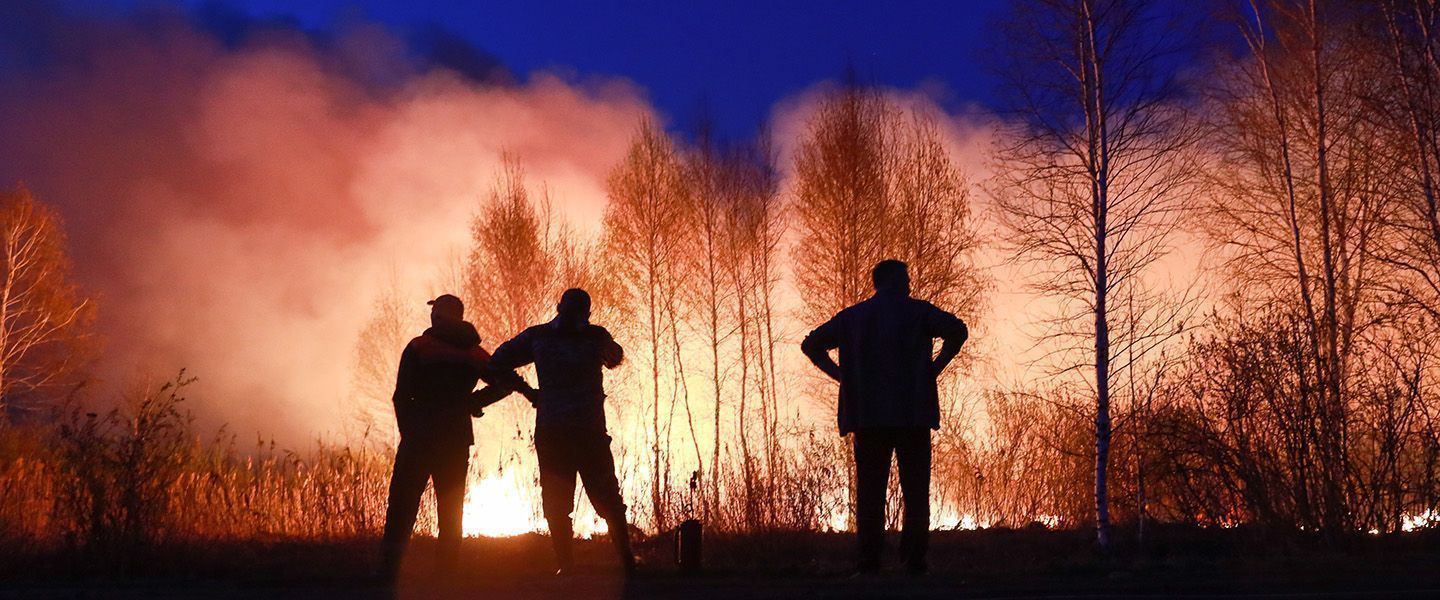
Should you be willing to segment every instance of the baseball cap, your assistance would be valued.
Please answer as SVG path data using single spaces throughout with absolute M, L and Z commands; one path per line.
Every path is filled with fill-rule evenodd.
M 463 320 L 464 310 L 463 302 L 456 296 L 449 294 L 443 294 L 432 300 L 426 303 L 434 307 L 434 312 L 439 315 L 456 320 Z

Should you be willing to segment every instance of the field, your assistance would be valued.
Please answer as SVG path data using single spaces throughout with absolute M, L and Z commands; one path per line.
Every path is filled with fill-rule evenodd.
M 564 578 L 553 577 L 548 539 L 541 534 L 466 538 L 459 573 L 438 577 L 431 561 L 434 539 L 419 535 L 397 586 L 391 591 L 374 578 L 389 456 L 384 450 L 322 446 L 303 453 L 198 440 L 179 407 L 179 383 L 137 397 L 128 410 L 105 414 L 69 413 L 58 428 L 11 429 L 0 441 L 0 598 L 314 597 L 719 598 L 819 597 L 824 598 L 931 597 L 1276 596 L 1433 597 L 1440 592 L 1440 529 L 1425 526 L 1410 532 L 1329 536 L 1254 526 L 1227 528 L 1149 523 L 1142 546 L 1133 527 L 1116 528 L 1112 553 L 1099 555 L 1089 529 L 1005 528 L 936 532 L 931 547 L 932 574 L 916 579 L 893 570 L 877 577 L 851 578 L 853 539 L 849 534 L 773 525 L 747 529 L 722 521 L 707 524 L 703 573 L 680 573 L 673 564 L 673 539 L 663 534 L 636 540 L 644 563 L 638 577 L 621 578 L 604 537 L 580 542 L 578 573 Z M 433 514 L 426 511 L 419 531 L 431 531 Z
M 1184 596 L 1343 597 L 1433 597 L 1440 592 L 1440 537 L 1429 533 L 1344 540 L 1335 545 L 1294 537 L 1280 541 L 1256 531 L 1167 529 L 1154 533 L 1145 553 L 1124 547 L 1107 559 L 1092 552 L 1085 531 L 1001 530 L 937 532 L 932 551 L 933 573 L 918 579 L 895 571 L 868 578 L 852 578 L 847 571 L 852 540 L 844 534 L 776 534 L 715 537 L 706 541 L 706 571 L 683 575 L 674 568 L 665 538 L 652 538 L 640 544 L 645 566 L 639 575 L 626 581 L 614 567 L 606 540 L 588 540 L 579 545 L 580 572 L 560 579 L 551 574 L 548 540 L 540 535 L 467 539 L 459 574 L 437 578 L 429 561 L 431 539 L 417 539 L 401 579 L 393 592 L 374 581 L 374 540 L 323 542 L 243 542 L 157 548 L 135 558 L 124 573 L 98 571 L 81 555 L 13 556 L 5 561 L 0 596 L 32 598 L 315 597 L 383 598 L 476 597 L 555 598 L 872 598 Z

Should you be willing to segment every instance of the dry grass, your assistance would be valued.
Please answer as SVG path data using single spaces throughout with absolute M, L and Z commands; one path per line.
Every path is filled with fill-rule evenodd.
M 305 452 L 278 450 L 273 443 L 257 442 L 254 448 L 240 449 L 234 437 L 219 435 L 207 440 L 197 434 L 185 409 L 183 393 L 189 381 L 183 374 L 171 382 L 132 393 L 118 408 L 101 414 L 71 405 L 53 427 L 11 427 L 0 431 L 0 543 L 25 553 L 78 552 L 99 563 L 122 566 L 144 556 L 146 549 L 211 541 L 338 540 L 377 536 L 383 523 L 390 456 L 386 449 L 365 445 L 349 447 L 320 444 Z
M 25 556 L 65 555 L 83 557 L 85 563 L 105 572 L 131 572 L 148 556 L 185 547 L 243 544 L 324 544 L 377 539 L 382 528 L 392 450 L 378 442 L 341 445 L 318 443 L 303 451 L 287 450 L 260 439 L 248 446 L 223 431 L 210 435 L 198 432 L 186 408 L 185 392 L 191 380 L 182 374 L 172 381 L 131 392 L 109 412 L 92 412 L 71 403 L 51 425 L 0 427 L 0 547 Z M 703 517 L 710 532 L 809 532 L 823 529 L 848 505 L 848 462 L 844 438 L 797 431 L 791 436 L 804 436 L 808 453 L 778 450 L 774 456 L 753 457 L 749 474 L 738 464 L 723 472 L 720 503 L 687 489 L 676 489 L 667 500 L 680 516 Z M 426 503 L 417 530 L 433 531 L 433 505 Z M 631 517 L 653 531 L 641 506 Z M 663 535 L 650 541 L 651 548 L 665 548 Z

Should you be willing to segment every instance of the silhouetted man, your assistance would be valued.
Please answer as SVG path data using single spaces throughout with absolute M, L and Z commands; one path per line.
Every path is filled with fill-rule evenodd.
M 430 301 L 432 326 L 408 343 L 401 356 L 393 399 L 400 436 L 390 485 L 382 550 L 386 577 L 395 577 L 415 522 L 421 497 L 427 482 L 433 481 L 437 506 L 439 567 L 443 570 L 454 568 L 462 533 L 462 515 L 470 446 L 473 442 L 471 419 L 484 404 L 492 403 L 517 388 L 526 393 L 534 392 L 517 376 L 508 377 L 487 371 L 488 354 L 480 347 L 480 338 L 473 325 L 463 320 L 463 302 L 448 293 Z M 473 391 L 480 378 L 493 385 L 479 392 Z
M 613 543 L 627 572 L 634 570 L 634 557 L 631 552 L 625 506 L 619 488 L 605 422 L 602 367 L 614 369 L 623 361 L 623 351 L 605 328 L 590 323 L 591 300 L 588 293 L 580 289 L 565 290 L 557 306 L 557 316 L 549 322 L 533 326 L 498 347 L 490 363 L 492 369 L 511 370 L 534 362 L 539 386 L 533 401 L 536 406 L 535 444 L 539 466 L 543 513 L 547 520 L 560 574 L 572 569 L 572 514 L 577 474 L 596 512 L 606 520 Z
M 894 259 L 877 263 L 872 273 L 875 295 L 846 309 L 810 333 L 801 344 L 805 355 L 821 370 L 840 383 L 838 412 L 840 434 L 853 434 L 856 475 L 856 516 L 859 572 L 872 573 L 879 571 L 884 537 L 884 511 L 892 452 L 897 460 L 904 508 L 901 554 L 908 571 L 917 575 L 927 571 L 931 453 L 930 430 L 939 428 L 939 408 L 936 378 L 958 353 L 968 334 L 965 324 L 954 315 L 921 300 L 911 298 L 907 265 Z M 935 337 L 944 340 L 940 352 L 932 358 Z M 829 350 L 839 348 L 839 364 L 830 357 Z

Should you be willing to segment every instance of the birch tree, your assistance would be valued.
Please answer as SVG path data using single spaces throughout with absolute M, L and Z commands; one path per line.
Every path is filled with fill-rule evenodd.
M 608 274 L 616 284 L 615 292 L 635 314 L 633 333 L 641 340 L 641 358 L 649 368 L 651 465 L 651 510 L 655 526 L 662 531 L 671 520 L 668 509 L 670 488 L 668 444 L 674 399 L 662 403 L 664 391 L 673 391 L 681 382 L 672 377 L 667 388 L 662 386 L 662 374 L 669 365 L 673 376 L 679 358 L 674 338 L 675 314 L 687 238 L 684 228 L 687 223 L 686 189 L 682 159 L 667 134 L 649 120 L 642 121 L 623 162 L 612 170 L 607 180 L 608 204 L 604 219 L 604 251 Z M 662 423 L 662 409 L 668 411 Z
M 1387 139 L 1403 141 L 1388 146 L 1399 176 L 1394 195 L 1398 209 L 1387 220 L 1389 232 L 1377 256 L 1395 270 L 1398 276 L 1386 286 L 1406 308 L 1420 312 L 1432 322 L 1440 322 L 1440 189 L 1440 91 L 1440 6 L 1429 0 L 1386 0 L 1379 3 L 1379 18 L 1372 21 L 1379 48 L 1384 49 L 1380 72 L 1387 83 L 1380 93 L 1370 93 L 1378 113 L 1372 121 Z
M 779 245 L 785 230 L 784 213 L 779 192 L 779 183 L 766 132 L 761 132 L 759 141 L 751 146 L 739 148 L 725 156 L 725 193 L 728 199 L 724 216 L 725 234 L 723 238 L 724 273 L 734 298 L 731 306 L 738 347 L 739 378 L 735 408 L 743 490 L 743 520 L 749 527 L 758 528 L 775 517 L 775 482 L 786 475 L 780 472 L 778 377 L 775 356 L 776 337 L 775 290 L 779 280 Z M 760 456 L 751 448 L 752 400 L 758 400 L 762 435 Z M 762 473 L 756 461 L 764 458 L 764 476 L 771 485 L 761 485 Z
M 696 248 L 693 303 L 699 323 L 697 327 L 707 355 L 712 396 L 712 442 L 709 472 L 704 474 L 707 495 L 705 502 L 707 514 L 718 510 L 721 501 L 722 423 L 728 369 L 733 353 L 729 349 L 735 330 L 731 307 L 737 300 L 737 292 L 727 281 L 725 268 L 735 262 L 734 248 L 725 242 L 734 231 L 727 228 L 727 218 L 735 202 L 733 174 L 722 152 L 709 134 L 709 126 L 704 124 L 695 148 L 688 155 L 685 166 L 690 187 L 692 230 Z
M 548 189 L 542 184 L 537 191 L 529 184 L 522 161 L 518 156 L 507 154 L 488 195 L 477 211 L 471 226 L 471 243 L 465 273 L 466 299 L 469 316 L 485 340 L 492 344 L 498 344 L 516 335 L 525 328 L 548 319 L 561 292 L 580 283 L 585 277 L 570 227 L 554 212 Z
M 1175 103 L 1175 87 L 1162 62 L 1172 50 L 1174 33 L 1156 18 L 1157 3 L 1108 0 L 1038 0 L 1021 4 L 1005 30 L 1011 61 L 1002 66 L 1011 114 L 996 161 L 998 173 L 993 190 L 1014 256 L 1037 274 L 1030 284 L 1038 292 L 1060 303 L 1045 335 L 1060 374 L 1074 373 L 1092 386 L 1094 435 L 1094 511 L 1097 545 L 1107 550 L 1110 543 L 1109 457 L 1113 423 L 1111 411 L 1117 373 L 1125 368 L 1115 360 L 1129 344 L 1143 344 L 1145 353 L 1161 346 L 1175 326 L 1176 313 L 1160 310 L 1148 331 L 1131 331 L 1118 340 L 1114 325 L 1126 321 L 1115 297 L 1145 297 L 1145 278 L 1166 255 L 1194 177 L 1192 157 L 1185 156 L 1197 136 Z M 1161 308 L 1167 301 L 1151 296 L 1139 310 Z
M 1352 360 L 1368 328 L 1375 322 L 1381 273 L 1374 259 L 1383 224 L 1396 203 L 1385 201 L 1381 160 L 1390 144 L 1367 120 L 1363 99 L 1371 86 L 1355 67 L 1369 62 L 1372 56 L 1345 25 L 1349 4 L 1314 0 L 1254 0 L 1244 4 L 1238 24 L 1252 56 L 1226 83 L 1214 131 L 1222 159 L 1214 184 L 1221 191 L 1211 209 L 1215 237 L 1230 254 L 1232 274 L 1253 300 L 1274 302 L 1293 308 L 1304 335 L 1304 363 L 1297 366 L 1299 410 L 1311 430 L 1297 464 L 1299 485 L 1291 491 L 1300 513 L 1315 520 L 1302 524 L 1334 533 L 1348 528 L 1352 517 L 1346 499 L 1349 476 L 1348 422 L 1350 418 Z

